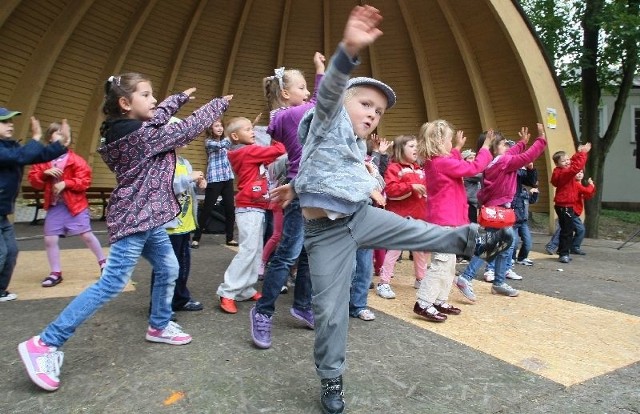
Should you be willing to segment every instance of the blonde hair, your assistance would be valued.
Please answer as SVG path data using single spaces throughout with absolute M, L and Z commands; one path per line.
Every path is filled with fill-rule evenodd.
M 445 149 L 445 143 L 453 138 L 455 130 L 452 124 L 445 120 L 440 119 L 432 122 L 427 122 L 421 126 L 418 137 L 418 153 L 425 158 L 429 159 L 435 156 L 446 155 L 451 153 Z
M 405 145 L 409 142 L 418 139 L 413 135 L 401 135 L 394 138 L 393 151 L 393 159 L 397 162 L 410 163 L 410 161 L 406 160 L 404 156 L 404 149 Z
M 251 122 L 248 118 L 244 117 L 235 117 L 231 119 L 230 119 L 224 129 L 225 133 L 225 135 L 231 139 L 232 139 L 231 135 L 243 126 L 244 123 L 249 123 L 251 126 Z
M 304 78 L 303 74 L 300 70 L 294 69 L 283 70 L 281 78 L 278 74 L 263 78 L 263 88 L 265 97 L 267 101 L 268 108 L 270 111 L 287 105 L 282 99 L 282 89 L 288 89 L 291 81 L 296 74 Z

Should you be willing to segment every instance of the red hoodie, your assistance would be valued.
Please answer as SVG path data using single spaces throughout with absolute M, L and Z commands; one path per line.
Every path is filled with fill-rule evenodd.
M 385 184 L 385 192 L 387 196 L 387 202 L 386 209 L 395 213 L 403 217 L 411 217 L 415 219 L 426 220 L 427 218 L 426 196 L 422 196 L 413 191 L 412 184 L 423 184 L 426 188 L 426 181 L 425 174 L 422 168 L 416 163 L 410 164 L 395 162 L 389 164 L 384 176 Z
M 590 184 L 585 186 L 579 181 L 575 179 L 574 184 L 576 188 L 578 195 L 578 197 L 574 204 L 573 208 L 576 215 L 580 216 L 584 208 L 584 200 L 588 200 L 592 198 L 595 194 L 596 189 L 594 184 Z
M 254 144 L 248 145 L 235 145 L 228 152 L 228 157 L 237 179 L 237 193 L 235 197 L 235 207 L 249 207 L 265 209 L 269 208 L 269 199 L 267 194 L 268 186 L 266 175 L 266 167 L 261 171 L 261 167 L 274 161 L 280 156 L 286 153 L 286 149 L 282 143 L 273 140 L 273 145 L 269 146 L 262 146 Z
M 584 168 L 587 160 L 587 152 L 576 152 L 571 158 L 570 166 L 566 168 L 555 167 L 550 181 L 552 185 L 556 187 L 556 193 L 554 199 L 554 204 L 559 207 L 574 207 L 574 203 L 578 200 L 578 192 L 577 188 L 574 184 L 576 174 Z

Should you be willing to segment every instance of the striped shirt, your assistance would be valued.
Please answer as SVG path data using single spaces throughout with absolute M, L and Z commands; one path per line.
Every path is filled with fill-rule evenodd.
M 205 139 L 205 147 L 208 155 L 207 176 L 207 183 L 228 181 L 234 179 L 234 174 L 227 156 L 227 149 L 231 147 L 231 143 L 229 139 L 225 138 L 219 141 L 210 139 Z

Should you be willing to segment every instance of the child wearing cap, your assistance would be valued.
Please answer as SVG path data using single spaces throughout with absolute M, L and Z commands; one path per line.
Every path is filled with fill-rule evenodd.
M 8 220 L 7 216 L 13 213 L 15 201 L 17 196 L 22 178 L 24 165 L 46 162 L 55 159 L 67 151 L 70 136 L 68 123 L 63 119 L 60 130 L 61 134 L 57 134 L 51 145 L 45 146 L 40 143 L 42 132 L 39 122 L 32 116 L 31 121 L 32 138 L 22 147 L 13 137 L 14 130 L 13 118 L 21 113 L 0 107 L 0 303 L 16 299 L 17 295 L 7 291 L 17 259 L 18 248 L 12 223 Z
M 401 250 L 436 251 L 470 255 L 476 247 L 477 225 L 462 226 L 454 229 L 447 229 L 418 220 L 405 219 L 393 213 L 371 206 L 371 199 L 383 203 L 376 179 L 369 173 L 365 163 L 366 137 L 374 131 L 385 111 L 396 103 L 395 94 L 389 86 L 375 79 L 362 77 L 349 80 L 349 75 L 357 65 L 359 52 L 374 42 L 383 33 L 377 28 L 383 18 L 373 6 L 355 6 L 347 20 L 342 41 L 334 55 L 319 89 L 316 107 L 305 114 L 298 129 L 299 137 L 304 146 L 298 174 L 294 181 L 273 190 L 272 194 L 286 205 L 297 192 L 305 221 L 305 237 L 304 244 L 308 254 L 312 285 L 316 335 L 314 349 L 316 371 L 321 379 L 321 403 L 324 413 L 342 413 L 344 409 L 342 375 L 345 370 L 346 348 L 349 317 L 349 289 L 357 248 L 385 248 Z M 490 257 L 510 246 L 511 240 L 504 240 L 502 234 L 483 239 L 476 251 Z

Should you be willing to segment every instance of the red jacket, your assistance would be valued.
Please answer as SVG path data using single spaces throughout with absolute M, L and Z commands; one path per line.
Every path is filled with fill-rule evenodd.
M 65 187 L 61 194 L 64 201 L 73 217 L 88 208 L 88 201 L 86 197 L 86 191 L 90 186 L 92 178 L 92 172 L 89 166 L 84 159 L 71 150 L 68 150 L 66 164 L 63 170 L 62 179 L 65 183 Z M 52 161 L 33 165 L 28 175 L 28 180 L 33 188 L 44 191 L 44 209 L 48 210 L 51 206 L 53 194 L 53 185 L 56 181 L 50 176 L 44 174 L 45 170 L 52 168 Z
M 385 184 L 385 192 L 387 196 L 387 202 L 386 209 L 395 213 L 403 217 L 411 217 L 415 219 L 427 220 L 427 211 L 426 196 L 422 196 L 413 190 L 412 184 L 421 184 L 426 187 L 426 180 L 424 170 L 416 163 L 408 164 L 396 162 L 391 162 L 388 166 L 384 176 Z
M 269 208 L 268 187 L 266 175 L 266 166 L 262 172 L 260 167 L 274 161 L 280 156 L 286 153 L 286 149 L 282 143 L 273 140 L 273 145 L 269 146 L 262 146 L 254 144 L 250 145 L 235 145 L 229 150 L 227 154 L 232 167 L 237 178 L 237 193 L 235 197 L 235 207 L 251 207 L 265 209 Z
M 585 187 L 579 180 L 574 180 L 574 184 L 578 193 L 578 197 L 574 204 L 573 208 L 576 215 L 579 216 L 581 215 L 584 208 L 584 200 L 588 200 L 592 198 L 595 194 L 596 189 L 594 184 L 590 184 Z
M 577 188 L 574 184 L 576 174 L 585 167 L 587 159 L 587 152 L 576 152 L 571 158 L 571 162 L 568 168 L 555 167 L 550 181 L 552 185 L 556 187 L 556 193 L 554 199 L 554 205 L 561 207 L 574 207 L 574 203 L 578 200 L 578 195 Z

